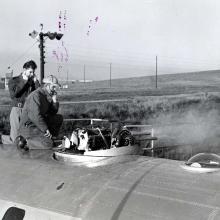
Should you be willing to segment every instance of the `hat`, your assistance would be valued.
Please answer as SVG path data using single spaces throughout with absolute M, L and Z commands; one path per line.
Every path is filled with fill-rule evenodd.
M 58 80 L 55 76 L 51 75 L 49 75 L 49 76 L 43 79 L 43 83 L 48 84 L 56 85 L 60 87 L 61 86 L 58 82 Z

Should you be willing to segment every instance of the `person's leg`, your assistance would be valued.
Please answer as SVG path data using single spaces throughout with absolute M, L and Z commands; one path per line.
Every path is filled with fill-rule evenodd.
M 30 150 L 35 149 L 51 149 L 53 146 L 53 141 L 49 138 L 47 138 L 43 136 L 35 136 L 31 138 L 28 138 L 27 141 L 27 145 Z
M 22 112 L 22 108 L 14 107 L 13 106 L 10 114 L 10 125 L 11 127 L 10 132 L 10 136 L 13 143 L 18 135 L 18 131 L 19 127 L 20 119 Z
M 10 113 L 10 119 L 9 117 L 10 121 L 10 135 L 2 135 L 2 143 L 5 144 L 13 144 L 15 140 L 18 135 L 19 124 L 20 122 L 20 118 L 22 111 L 22 109 L 17 107 L 12 107 L 12 109 Z
M 53 141 L 49 138 L 45 137 L 43 132 L 42 132 L 36 127 L 21 127 L 19 131 L 19 135 L 23 136 L 27 141 L 27 145 L 30 150 L 35 149 L 49 149 L 53 147 Z
M 57 137 L 59 134 L 60 128 L 63 122 L 63 116 L 59 114 L 55 114 L 57 115 L 48 116 L 46 120 L 50 133 L 51 131 L 52 136 L 53 136 Z

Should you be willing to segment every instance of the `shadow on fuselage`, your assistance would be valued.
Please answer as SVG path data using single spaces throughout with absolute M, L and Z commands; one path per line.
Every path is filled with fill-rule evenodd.
M 0 157 L 2 158 L 19 159 L 17 158 L 28 159 L 35 159 L 45 161 L 49 161 L 53 162 L 53 157 L 52 159 L 53 151 L 51 150 L 32 150 L 25 152 L 19 151 L 16 147 L 15 145 L 0 145 Z

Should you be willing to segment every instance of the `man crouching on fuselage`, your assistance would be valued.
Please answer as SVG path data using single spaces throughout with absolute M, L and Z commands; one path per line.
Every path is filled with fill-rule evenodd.
M 56 77 L 51 75 L 43 79 L 43 86 L 39 88 L 30 94 L 27 99 L 23 108 L 20 124 L 19 131 L 19 135 L 16 141 L 17 147 L 25 150 L 34 149 L 49 149 L 53 147 L 53 142 L 52 137 L 58 136 L 59 131 L 63 121 L 62 115 L 57 114 L 59 107 L 59 103 L 57 100 L 57 93 L 56 91 L 59 85 L 58 81 Z

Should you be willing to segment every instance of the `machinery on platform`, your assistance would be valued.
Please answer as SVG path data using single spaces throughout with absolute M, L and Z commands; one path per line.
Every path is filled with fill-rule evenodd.
M 154 145 L 154 141 L 158 139 L 154 135 L 153 129 L 151 125 L 131 124 L 131 122 L 111 121 L 104 119 L 96 119 L 67 119 L 64 121 L 88 121 L 91 123 L 85 127 L 77 128 L 73 130 L 72 134 L 68 136 L 64 136 L 62 143 L 54 154 L 54 158 L 58 160 L 69 161 L 74 161 L 88 160 L 96 158 L 97 160 L 101 160 L 104 157 L 113 157 L 121 155 L 138 155 L 142 154 L 146 150 L 153 154 Z

